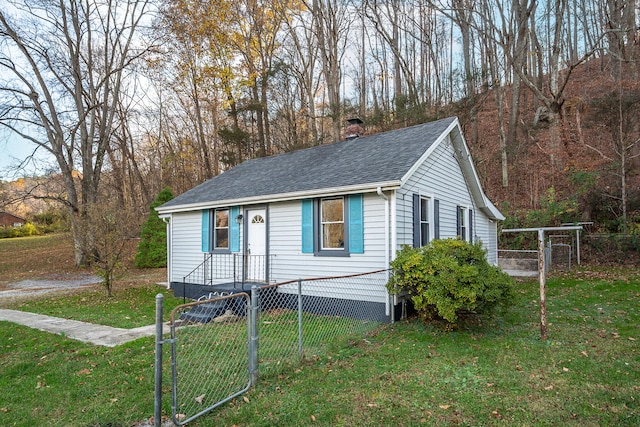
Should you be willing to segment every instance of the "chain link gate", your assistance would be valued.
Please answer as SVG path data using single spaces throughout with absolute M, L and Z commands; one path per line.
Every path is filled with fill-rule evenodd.
M 177 425 L 183 425 L 246 392 L 251 386 L 251 369 L 252 352 L 250 330 L 251 320 L 250 299 L 247 293 L 238 293 L 181 305 L 172 310 L 170 322 L 171 336 L 172 396 L 172 412 L 173 422 Z

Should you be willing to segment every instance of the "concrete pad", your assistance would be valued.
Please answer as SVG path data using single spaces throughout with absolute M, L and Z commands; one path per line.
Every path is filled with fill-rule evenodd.
M 39 314 L 15 310 L 0 309 L 0 321 L 8 321 L 43 331 L 59 334 L 72 339 L 91 344 L 109 347 L 114 347 L 139 338 L 155 335 L 156 325 L 150 325 L 132 329 L 125 329 L 60 318 Z M 168 332 L 168 324 L 163 324 L 163 333 Z
M 538 271 L 517 270 L 513 270 L 503 269 L 503 271 L 512 277 L 538 277 Z

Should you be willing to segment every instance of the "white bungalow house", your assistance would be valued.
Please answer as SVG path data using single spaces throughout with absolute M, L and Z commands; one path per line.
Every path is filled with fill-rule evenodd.
M 168 224 L 168 282 L 175 292 L 192 298 L 224 284 L 255 282 L 272 283 L 304 278 L 346 275 L 386 269 L 402 245 L 424 245 L 433 239 L 454 237 L 481 242 L 487 250 L 489 261 L 497 265 L 497 221 L 505 219 L 483 191 L 457 118 L 453 117 L 403 129 L 343 141 L 264 158 L 249 160 L 203 183 L 157 208 L 160 215 Z M 383 285 L 373 292 L 350 288 L 336 292 L 336 298 L 367 300 L 379 304 L 386 316 L 391 316 L 393 302 Z

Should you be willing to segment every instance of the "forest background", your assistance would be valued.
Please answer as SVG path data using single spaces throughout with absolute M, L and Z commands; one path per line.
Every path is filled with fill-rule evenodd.
M 366 135 L 458 115 L 486 193 L 508 217 L 505 226 L 541 226 L 572 222 L 591 222 L 590 231 L 626 235 L 625 248 L 640 252 L 640 93 L 638 57 L 640 47 L 639 2 L 635 0 L 403 0 L 165 0 L 3 0 L 0 4 L 0 124 L 8 144 L 27 144 L 30 154 L 16 158 L 0 188 L 0 210 L 50 223 L 60 220 L 71 227 L 78 266 L 91 262 L 100 235 L 123 218 L 132 225 L 119 231 L 134 235 L 160 190 L 169 187 L 175 196 L 247 159 L 335 142 L 354 130 Z M 364 122 L 360 129 L 347 128 L 347 120 L 356 116 Z

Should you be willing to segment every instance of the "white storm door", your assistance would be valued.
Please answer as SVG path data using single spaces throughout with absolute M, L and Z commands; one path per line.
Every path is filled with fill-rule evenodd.
M 246 267 L 247 280 L 254 281 L 266 281 L 266 266 L 267 262 L 266 257 L 266 209 L 247 210 L 247 243 L 246 252 L 247 254 L 245 267 Z

